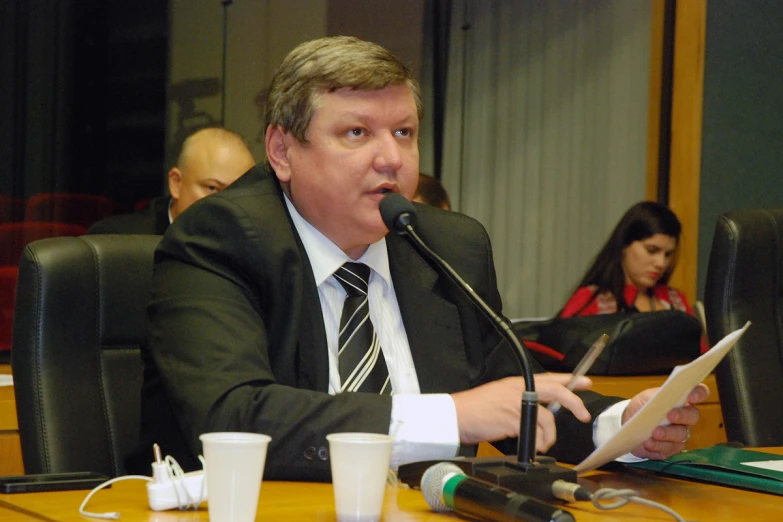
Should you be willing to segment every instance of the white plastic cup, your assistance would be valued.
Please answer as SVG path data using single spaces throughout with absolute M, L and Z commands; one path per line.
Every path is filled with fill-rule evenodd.
M 210 522 L 255 522 L 258 501 L 270 436 L 256 433 L 230 432 L 203 433 L 200 437 L 203 445 L 203 453 L 206 463 L 206 472 L 209 518 Z
M 333 433 L 326 436 L 329 443 L 331 467 L 337 519 L 340 522 L 373 522 L 380 521 L 382 512 L 393 439 L 390 435 L 367 433 Z

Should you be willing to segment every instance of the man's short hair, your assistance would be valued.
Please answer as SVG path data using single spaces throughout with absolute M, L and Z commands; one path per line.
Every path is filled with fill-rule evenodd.
M 376 91 L 391 85 L 407 85 L 411 89 L 417 108 L 419 120 L 423 114 L 421 90 L 410 69 L 389 51 L 377 44 L 346 36 L 324 38 L 302 43 L 289 53 L 277 70 L 267 91 L 264 115 L 264 129 L 271 125 L 279 125 L 301 142 L 307 142 L 305 134 L 317 105 L 317 99 L 320 93 L 333 92 L 344 88 L 362 91 Z

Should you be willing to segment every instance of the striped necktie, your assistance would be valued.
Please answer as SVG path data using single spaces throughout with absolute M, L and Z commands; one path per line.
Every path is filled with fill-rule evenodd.
M 338 363 L 341 382 L 341 391 L 378 393 L 387 394 L 391 392 L 389 375 L 378 337 L 370 320 L 368 296 L 368 287 L 370 268 L 365 264 L 349 262 L 340 267 L 334 274 L 347 293 L 340 321 Z

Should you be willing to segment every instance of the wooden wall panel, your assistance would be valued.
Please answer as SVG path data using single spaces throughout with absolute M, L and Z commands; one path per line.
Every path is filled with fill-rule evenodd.
M 672 285 L 682 290 L 692 303 L 696 298 L 698 258 L 699 204 L 703 91 L 707 0 L 689 0 L 676 3 L 674 58 L 671 159 L 670 164 L 669 205 L 683 224 L 678 265 L 671 280 Z
M 665 11 L 665 0 L 652 0 L 651 19 L 650 64 L 650 83 L 649 88 L 647 158 L 645 193 L 645 200 L 657 201 L 659 167 L 662 84 Z

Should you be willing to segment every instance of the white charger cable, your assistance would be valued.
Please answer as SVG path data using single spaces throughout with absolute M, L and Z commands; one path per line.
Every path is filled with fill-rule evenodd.
M 172 509 L 197 509 L 201 503 L 207 500 L 206 484 L 203 470 L 185 473 L 173 457 L 167 456 L 162 460 L 159 445 L 153 444 L 155 460 L 152 464 L 152 477 L 137 475 L 130 475 L 113 478 L 96 487 L 86 496 L 79 509 L 81 515 L 94 518 L 116 520 L 121 516 L 118 512 L 97 513 L 87 512 L 85 508 L 88 502 L 96 492 L 118 481 L 132 479 L 146 481 L 150 508 L 155 511 L 160 511 Z M 205 464 L 203 457 L 198 456 L 203 468 Z
M 149 477 L 140 475 L 128 475 L 126 476 L 116 477 L 107 481 L 106 481 L 90 491 L 83 501 L 79 508 L 79 513 L 84 516 L 94 518 L 115 520 L 120 518 L 120 513 L 116 512 L 98 513 L 89 512 L 85 510 L 86 505 L 95 493 L 104 488 L 116 482 L 123 480 L 144 480 L 151 483 L 153 479 Z

